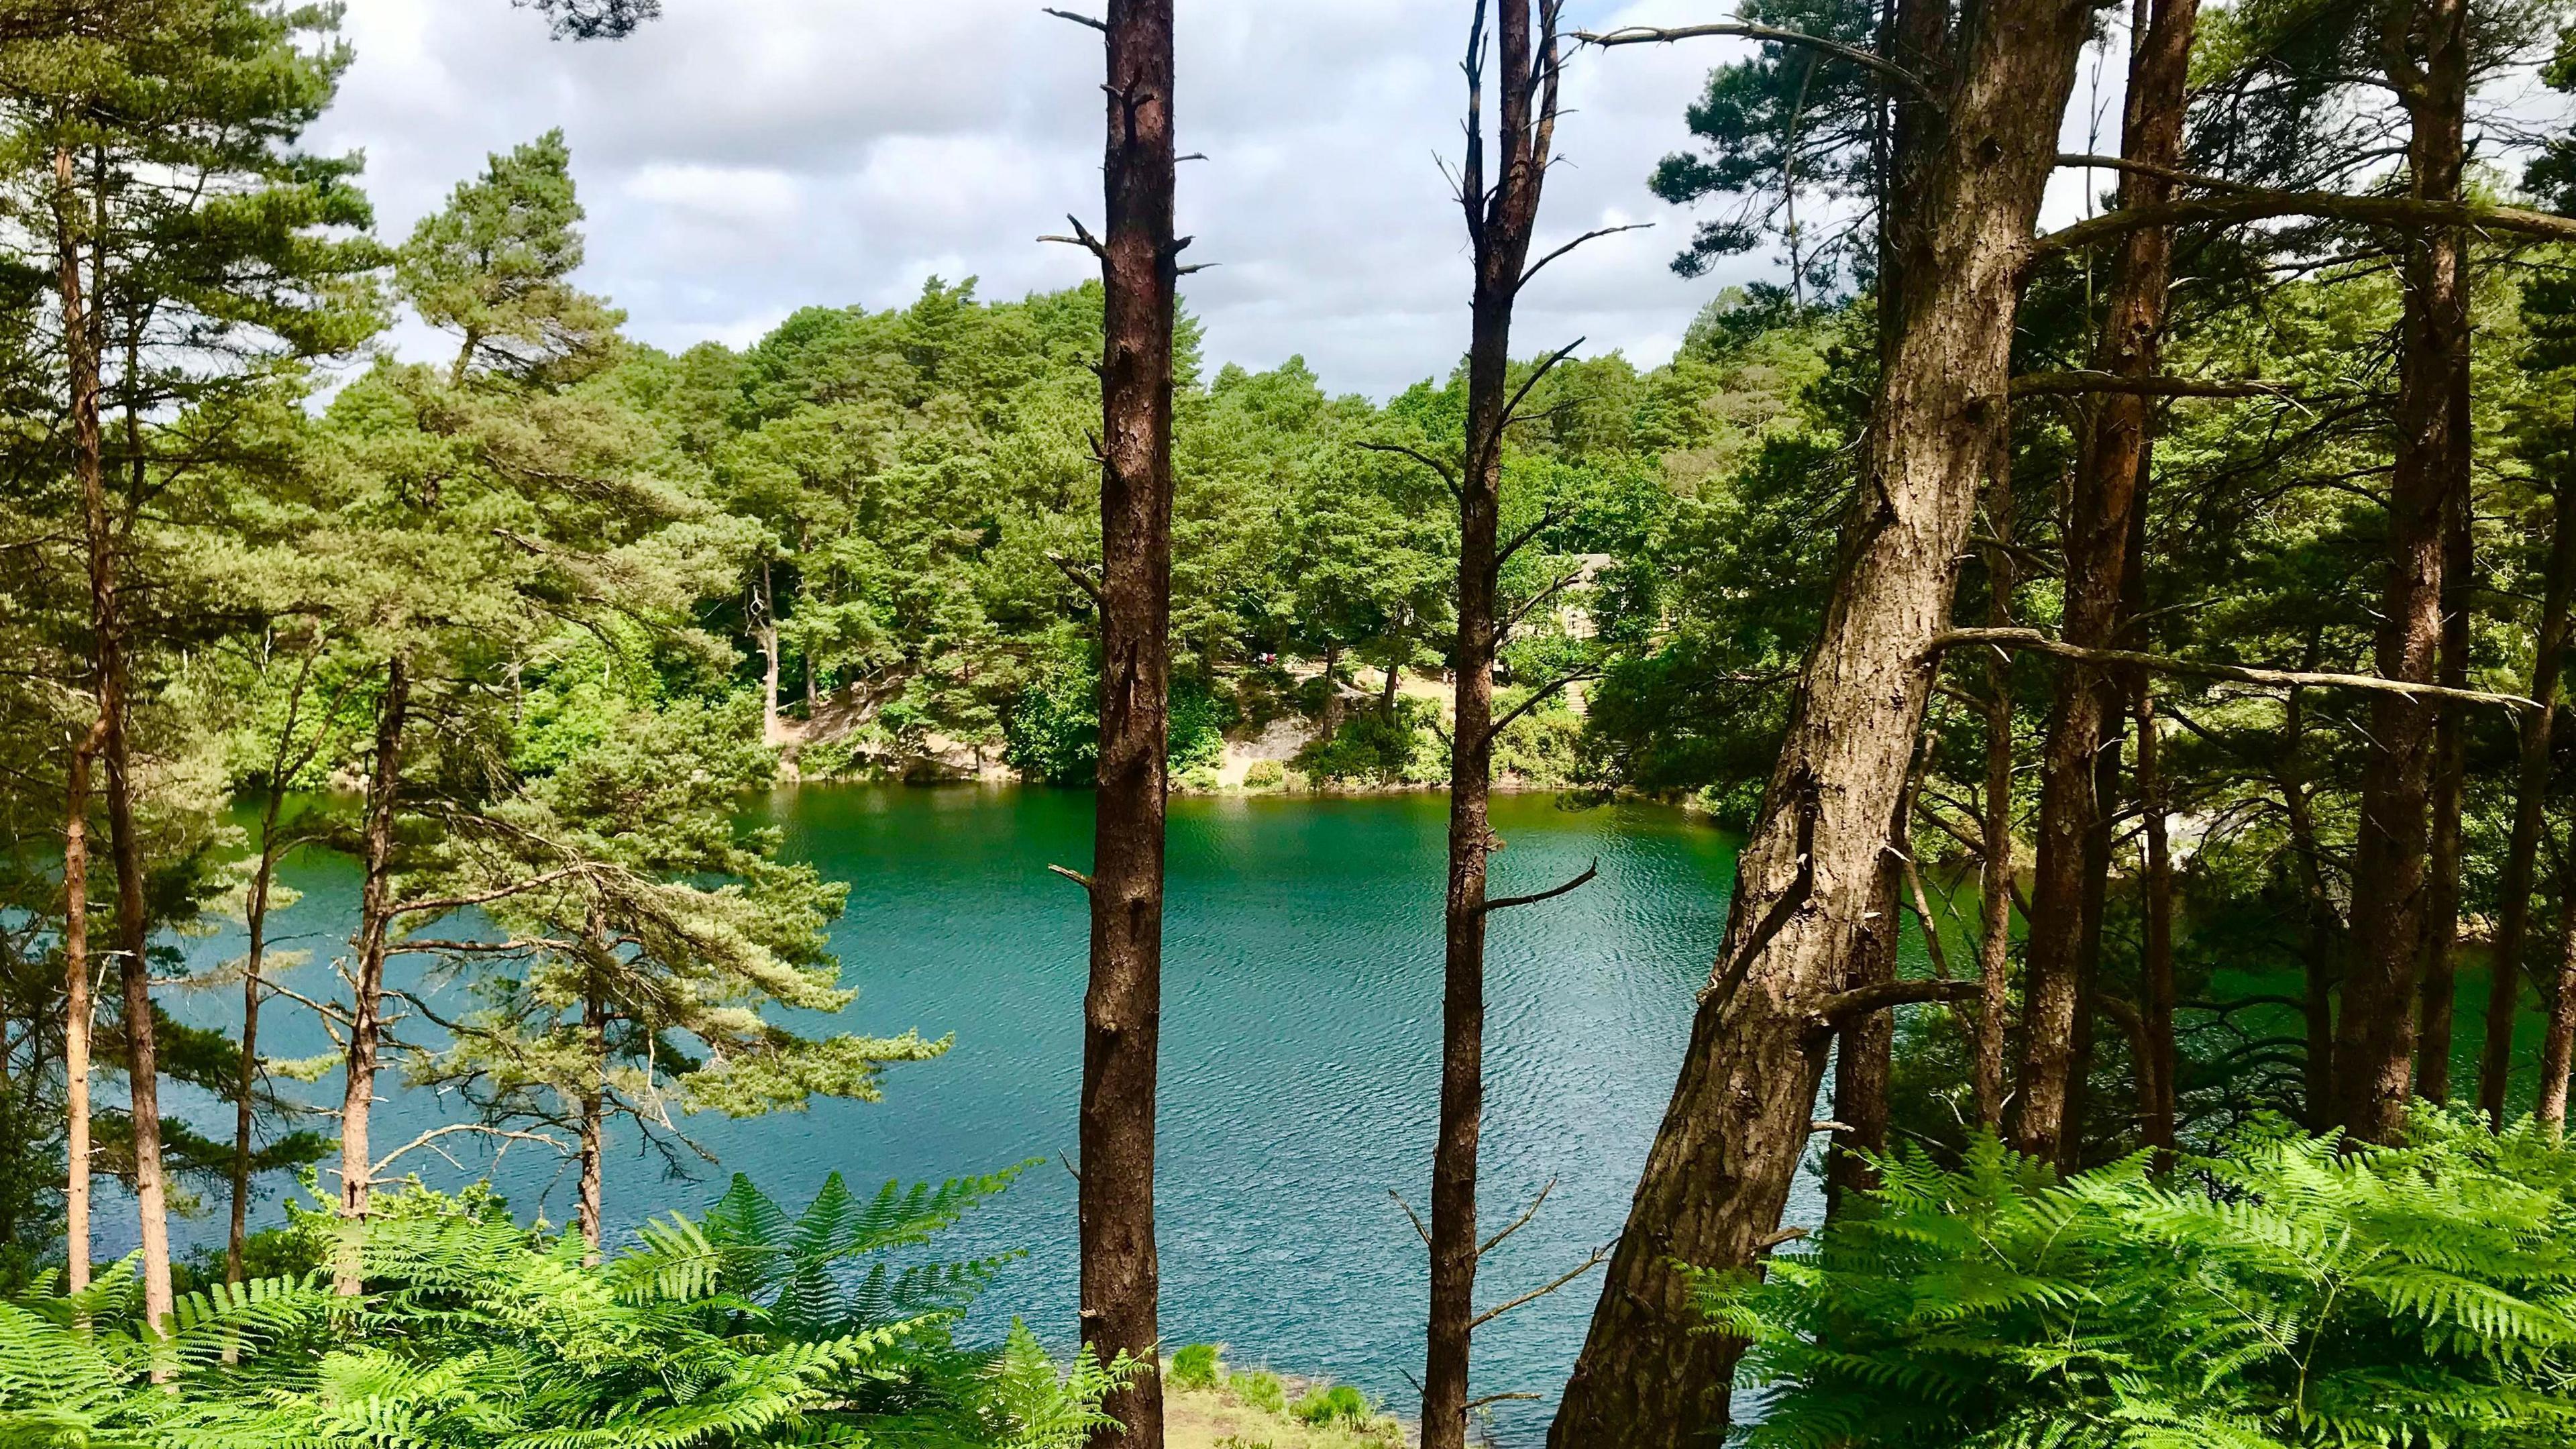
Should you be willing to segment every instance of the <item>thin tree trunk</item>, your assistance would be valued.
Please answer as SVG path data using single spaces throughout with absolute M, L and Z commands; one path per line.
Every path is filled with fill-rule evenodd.
M 2168 833 L 2168 805 L 2161 766 L 2161 744 L 2151 677 L 2142 673 L 2136 678 L 2133 709 L 2137 738 L 2137 790 L 2141 812 L 2145 869 L 2142 884 L 2142 1019 L 2145 1053 L 2141 1063 L 2142 1141 L 2157 1153 L 2158 1170 L 2169 1168 L 2178 1133 L 2178 1053 L 2174 1017 L 2176 1002 L 2173 947 L 2173 874 Z
M 1384 718 L 1391 722 L 1396 718 L 1396 706 L 1398 697 L 1401 665 L 1391 661 L 1386 667 L 1381 696 L 1381 712 Z
M 1921 661 L 1946 625 L 1977 493 L 2007 421 L 2007 371 L 2019 281 L 2091 10 L 2070 0 L 1991 0 L 1966 12 L 1920 187 L 1906 195 L 1897 268 L 1905 281 L 1890 362 L 1883 370 L 1835 588 L 1801 677 L 1759 824 L 1742 852 L 1725 943 L 1695 1019 L 1690 1045 L 1549 1440 L 1554 1449 L 1680 1449 L 1725 1426 L 1729 1377 L 1742 1346 L 1707 1333 L 1692 1280 L 1675 1263 L 1718 1269 L 1751 1265 L 1777 1225 L 1806 1146 L 1831 1023 L 1821 1015 L 1852 974 L 1878 890 L 1879 861 L 1922 726 L 1930 679 Z
M 1827 1219 L 1839 1218 L 1852 1198 L 1878 1186 L 1878 1176 L 1862 1154 L 1886 1152 L 1891 1116 L 1892 1054 L 1895 1024 L 1893 1011 L 1863 1013 L 1843 1026 L 1837 1037 L 1833 1095 L 1834 1120 L 1841 1125 L 1831 1137 L 1826 1166 Z M 1902 863 L 1891 854 L 1882 867 L 1881 899 L 1852 986 L 1859 987 L 1897 980 Z
M 2088 926 L 2088 892 L 2098 898 L 2097 871 L 2107 871 L 2107 849 L 2099 838 L 2110 803 L 2097 797 L 2093 760 L 2119 711 L 2117 693 L 2101 669 L 2071 665 L 2061 668 L 2042 763 L 2042 790 L 2028 955 L 2027 1019 L 2013 1135 L 2022 1150 L 2061 1161 L 2071 1152 L 2070 1096 L 2076 1089 L 2072 1047 L 2091 1030 L 2080 1005 Z M 2119 631 L 2134 515 L 2147 484 L 2155 416 L 2152 398 L 2114 392 L 2092 402 L 2064 533 L 2066 563 L 2063 638 L 2093 648 L 2109 647 Z M 2122 142 L 2124 158 L 2169 171 L 2180 163 L 2189 58 L 2198 0 L 2137 0 Z M 2148 376 L 2158 371 L 2171 273 L 2172 229 L 2146 226 L 2125 237 L 2092 367 L 2119 376 Z M 2122 208 L 2158 205 L 2169 199 L 2173 185 L 2152 171 L 2123 171 L 2119 184 Z
M 2429 878 L 2418 1028 L 2417 1092 L 2430 1102 L 2447 1103 L 2451 1090 L 2451 1061 L 2457 988 L 2455 955 L 2462 896 L 2462 816 L 2466 769 L 2466 704 L 2446 699 L 2437 706 L 2429 849 Z M 2440 648 L 2440 682 L 2448 688 L 2466 688 L 2469 676 L 2471 571 L 2474 563 L 2470 500 L 2465 486 L 2454 488 L 2445 522 L 2444 615 Z M 2456 449 L 2466 448 L 2466 397 L 2457 399 L 2451 439 Z M 2465 456 L 2454 459 L 2455 476 L 2465 480 L 2468 464 Z M 2465 385 L 2465 371 L 2455 379 Z
M 787 736 L 780 709 L 782 663 L 771 563 L 765 556 L 761 562 L 760 582 L 757 590 L 759 603 L 754 624 L 754 636 L 762 652 L 764 665 L 763 687 L 762 739 L 765 746 L 776 747 L 786 742 Z
M 602 1221 L 607 1009 L 605 1001 L 595 989 L 586 992 L 583 1004 L 583 1034 L 589 1057 L 589 1075 L 580 1103 L 577 1224 L 587 1248 L 584 1263 L 595 1266 L 600 1260 Z
M 2534 671 L 2529 695 L 2540 707 L 2521 714 L 2516 810 L 2499 892 L 2499 914 L 2479 1073 L 2479 1105 L 2493 1126 L 2502 1126 L 2510 1067 L 2514 1019 L 2520 1003 L 2536 856 L 2546 819 L 2553 719 L 2561 691 L 2564 657 L 2570 631 L 2571 599 L 2576 599 L 2576 519 L 2570 519 L 2571 503 L 2576 503 L 2576 487 L 2562 482 L 2554 499 L 2551 548 L 2546 566 L 2543 607 L 2535 642 Z
M 58 280 L 71 400 L 75 467 L 83 500 L 102 758 L 106 769 L 106 800 L 116 892 L 117 956 L 124 1005 L 135 1185 L 140 1221 L 146 1322 L 157 1330 L 165 1326 L 173 1303 L 158 1103 L 158 1056 L 151 1002 L 141 847 L 133 810 L 134 783 L 128 731 L 127 670 L 115 552 L 117 536 L 106 493 L 101 416 L 99 329 L 82 291 L 78 236 L 71 218 L 76 211 L 74 157 L 67 147 L 55 151 L 59 229 Z
M 278 853 L 276 833 L 284 789 L 273 773 L 268 798 L 262 811 L 260 855 L 248 888 L 245 912 L 247 938 L 243 986 L 243 1024 L 237 1069 L 235 1137 L 231 1165 L 230 1202 L 226 1259 L 227 1282 L 242 1283 L 251 1179 L 251 1164 L 256 1115 L 255 1100 L 259 1074 L 258 1037 L 268 910 Z M 290 704 L 288 731 L 293 729 L 293 709 Z
M 2126 711 L 2119 707 L 2117 685 L 2106 677 L 2099 687 L 2108 700 L 2096 707 L 2103 733 L 2091 760 L 2095 814 L 2085 841 L 2077 966 L 2077 1009 L 2069 1055 L 2069 1077 L 2066 1085 L 2064 1129 L 2056 1145 L 2056 1161 L 2061 1173 L 2073 1173 L 2083 1166 L 2084 1129 L 2088 1119 L 2092 1072 L 2098 1041 L 2098 1015 L 2104 965 L 2102 947 L 2107 906 L 2112 832 L 2121 785 L 2121 751 Z
M 2558 927 L 2559 957 L 2542 1044 L 2536 1117 L 2553 1138 L 2564 1137 L 2570 1087 L 2571 1061 L 2576 1061 L 2576 883 L 2562 881 Z
M 363 878 L 346 1058 L 346 1081 L 342 1116 L 341 1213 L 353 1232 L 369 1213 L 373 1167 L 369 1129 L 382 1036 L 382 998 L 388 937 L 392 924 L 392 865 L 410 687 L 408 664 L 399 655 L 388 662 L 385 693 L 380 704 L 363 829 Z M 355 1236 L 344 1244 L 337 1264 L 336 1287 L 345 1296 L 360 1292 L 361 1268 Z
M 1985 811 L 1981 822 L 1982 880 L 1980 963 L 1981 992 L 1973 1092 L 1982 1127 L 1999 1132 L 2004 1120 L 2008 1093 L 2006 1068 L 2008 1027 L 2011 1017 L 2011 927 L 2015 863 L 2013 843 L 2014 706 L 2010 689 L 2010 659 L 2000 651 L 1990 651 L 1986 661 Z M 2009 455 L 1999 450 L 1988 487 L 1989 522 L 1999 541 L 1983 553 L 1989 580 L 1989 621 L 1997 627 L 2010 626 L 2014 571 L 2008 547 L 2013 529 Z
M 1422 1414 L 1422 1449 L 1464 1449 L 1467 1433 L 1475 1280 L 1480 1250 L 1477 1213 L 1481 1119 L 1488 856 L 1496 843 L 1487 819 L 1492 770 L 1494 672 L 1500 637 L 1500 490 L 1510 406 L 1511 330 L 1549 163 L 1558 94 L 1557 0 L 1499 0 L 1490 54 L 1486 49 L 1486 4 L 1478 0 L 1466 65 L 1469 84 L 1468 142 L 1461 189 L 1474 267 L 1463 457 L 1458 478 L 1460 524 L 1451 791 L 1447 862 L 1441 1079 L 1431 1195 L 1429 1298 Z M 1496 153 L 1489 186 L 1482 116 L 1488 54 L 1495 63 Z
M 64 945 L 66 982 L 65 1066 L 67 1127 L 66 1248 L 66 1285 L 73 1294 L 86 1290 L 91 1278 L 91 1195 L 92 1118 L 90 1087 L 94 1011 L 88 938 L 88 839 L 92 762 L 103 741 L 105 722 L 103 715 L 73 747 L 67 767 L 64 869 L 65 908 Z
M 1322 703 L 1321 728 L 1320 738 L 1329 743 L 1337 736 L 1341 720 L 1341 699 L 1336 676 L 1339 654 L 1338 644 L 1328 641 L 1323 649 L 1321 678 L 1324 691 Z
M 2337 1033 L 2338 1122 L 2355 1141 L 2386 1143 L 2402 1137 L 2412 1089 L 2417 987 L 2426 927 L 2429 808 L 2434 761 L 2435 711 L 2430 701 L 2384 692 L 2373 697 L 2354 871 L 2354 933 Z M 2451 495 L 2468 481 L 2454 474 L 2452 397 L 2469 359 L 2469 325 L 2459 229 L 2437 229 L 2408 240 L 2395 453 L 2388 514 L 2389 558 L 2376 651 L 2377 670 L 2387 678 L 2430 683 L 2437 679 L 2443 622 L 2444 522 Z M 2463 174 L 2468 35 L 2466 0 L 2424 0 L 2415 13 L 2428 55 L 2420 69 L 2393 36 L 2384 47 L 2389 77 L 2410 112 L 2409 193 L 2414 200 L 2456 201 Z
M 1179 242 L 1174 238 L 1174 33 L 1172 0 L 1109 0 L 1106 22 L 1105 230 L 1100 249 L 1104 280 L 1100 742 L 1084 1063 L 1079 1119 L 1080 1330 L 1082 1342 L 1107 1362 L 1125 1354 L 1138 1371 L 1103 1404 L 1112 1423 L 1092 1434 L 1094 1449 L 1160 1449 L 1164 1440 L 1154 1203 L 1169 689 L 1173 353 Z

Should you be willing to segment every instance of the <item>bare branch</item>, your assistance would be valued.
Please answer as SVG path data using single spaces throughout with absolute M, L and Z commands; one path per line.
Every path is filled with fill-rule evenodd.
M 1431 1235 L 1422 1218 L 1401 1195 L 1393 1189 L 1388 1189 L 1388 1195 L 1404 1212 L 1423 1242 L 1427 1247 L 1431 1242 Z
M 1738 38 L 1808 47 L 1860 66 L 1896 82 L 1911 91 L 1918 100 L 1930 102 L 1938 100 L 1929 86 L 1919 77 L 1879 55 L 1805 33 L 1739 21 L 1670 28 L 1630 27 L 1606 33 L 1577 32 L 1575 38 L 1581 43 L 1603 47 L 1642 44 L 1668 44 L 1692 38 Z
M 2242 398 L 2249 397 L 2290 397 L 2291 390 L 2282 385 L 2249 380 L 2206 380 L 2163 375 L 2135 376 L 2092 370 L 2024 374 L 2010 379 L 2009 390 L 2012 396 L 2063 396 L 2112 393 L 2152 397 Z
M 1072 22 L 1106 35 L 1107 27 L 1104 21 L 1086 15 L 1052 7 L 1042 7 L 1042 13 Z
M 1049 864 L 1046 868 L 1050 872 L 1072 881 L 1090 893 L 1095 889 L 1095 883 L 1092 877 L 1064 866 L 1053 864 Z
M 1548 699 L 1560 693 L 1571 684 L 1600 677 L 1601 671 L 1593 666 L 1575 670 L 1548 683 L 1492 723 L 1487 732 L 1489 738 L 1498 737 L 1504 729 L 1524 716 Z
M 1513 289 L 1517 292 L 1526 287 L 1542 268 L 1591 241 L 1626 232 L 1652 228 L 1655 223 L 1647 222 L 1601 228 L 1586 232 L 1552 251 L 1527 267 Z
M 1586 339 L 1579 336 L 1576 340 L 1542 359 L 1511 397 L 1487 446 L 1498 451 L 1501 446 L 1503 433 L 1518 419 L 1520 405 L 1537 385 L 1557 366 L 1567 359 Z
M 2118 239 L 2143 228 L 2210 223 L 2239 224 L 2288 216 L 2396 227 L 2455 227 L 2559 241 L 2576 240 L 2576 219 L 2522 208 L 2333 193 L 2260 191 L 2225 197 L 2188 199 L 2112 210 L 2033 239 L 2026 265 L 2054 254 Z
M 1483 903 L 1481 909 L 1486 913 L 1536 904 L 1568 894 L 1595 879 L 1598 874 L 1598 856 L 1581 874 L 1566 882 L 1546 891 L 1526 895 L 1492 898 Z
M 1521 1400 L 1539 1400 L 1545 1398 L 1543 1394 L 1532 1391 L 1508 1391 L 1479 1396 L 1468 1401 L 1466 1408 L 1470 1411 L 1499 1402 Z
M 1363 450 L 1401 455 L 1421 464 L 1438 474 L 1454 493 L 1459 485 L 1457 473 L 1452 467 L 1407 445 L 1363 440 L 1356 444 Z
M 1958 980 L 1909 980 L 1876 983 L 1835 993 L 1824 1000 L 1813 1015 L 1819 1025 L 1832 1029 L 1855 1017 L 1899 1006 L 1932 1002 L 1958 1002 L 1977 998 L 1982 992 L 1982 982 Z
M 1099 239 L 1089 232 L 1086 226 L 1076 217 L 1068 215 L 1067 220 L 1074 230 L 1073 236 L 1043 235 L 1036 239 L 1043 243 L 1055 243 L 1081 246 L 1095 256 L 1105 260 L 1105 246 Z
M 1571 511 L 1560 507 L 1552 507 L 1543 513 L 1540 519 L 1514 536 L 1499 549 L 1494 566 L 1498 572 L 1521 549 L 1547 530 L 1564 521 Z
M 2256 192 L 2262 188 L 2222 178 L 2119 156 L 2077 154 L 2061 154 L 2056 161 L 2057 167 L 2069 169 L 2104 169 L 2147 176 L 2186 186 L 2236 193 Z
M 493 1127 L 480 1124 L 451 1124 L 426 1131 L 373 1164 L 369 1170 L 371 1180 L 379 1180 L 398 1159 L 414 1151 L 430 1147 L 436 1140 L 459 1133 L 469 1133 L 514 1141 L 532 1141 L 544 1143 L 560 1153 L 570 1150 L 559 1140 L 543 1133 Z
M 1613 1245 L 1606 1244 L 1594 1249 L 1584 1262 L 1548 1283 L 1483 1311 L 1469 1322 L 1470 1332 L 1507 1313 L 1559 1291 L 1607 1261 Z
M 1052 563 L 1091 600 L 1095 608 L 1105 612 L 1107 606 L 1100 586 L 1074 563 L 1059 553 L 1050 550 L 1045 556 Z
M 2036 630 L 2016 628 L 1969 628 L 1949 631 L 1934 638 L 1931 653 L 1962 645 L 2023 649 L 2096 665 L 2134 667 L 2165 674 L 2228 680 L 2277 688 L 2323 687 L 2342 688 L 2525 709 L 2539 709 L 2536 702 L 2519 696 L 2437 686 L 2366 675 L 2253 668 L 2180 659 L 2134 651 L 2087 648 L 2052 639 Z
M 1530 1205 L 1511 1223 L 1487 1239 L 1477 1250 L 1477 1256 L 1481 1258 L 1489 1253 L 1532 1220 L 1550 1195 L 1558 1185 L 1559 1179 L 1552 1178 L 1540 1190 Z

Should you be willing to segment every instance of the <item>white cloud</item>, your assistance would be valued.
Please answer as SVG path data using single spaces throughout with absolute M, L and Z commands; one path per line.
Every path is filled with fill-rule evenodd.
M 1035 241 L 1074 214 L 1098 216 L 1101 106 L 1097 38 L 1040 12 L 1036 0 L 666 0 L 666 15 L 621 43 L 550 42 L 538 17 L 503 0 L 351 0 L 346 27 L 359 58 L 313 141 L 329 149 L 363 146 L 384 234 L 397 238 L 493 152 L 562 126 L 590 216 L 585 284 L 627 308 L 635 335 L 670 348 L 712 338 L 739 345 L 800 305 L 906 302 L 928 274 L 978 277 L 987 297 L 1072 284 L 1091 267 L 1079 252 Z M 1383 394 L 1447 370 L 1463 346 L 1468 274 L 1462 221 L 1434 158 L 1458 153 L 1467 0 L 1186 0 L 1181 9 L 1181 141 L 1211 159 L 1183 167 L 1179 222 L 1198 238 L 1190 259 L 1222 264 L 1187 280 L 1186 301 L 1206 322 L 1210 360 L 1264 368 L 1301 352 L 1331 387 Z M 1572 65 L 1540 247 L 1596 226 L 1654 219 L 1659 229 L 1605 239 L 1554 265 L 1524 300 L 1517 342 L 1527 352 L 1587 336 L 1587 348 L 1657 362 L 1721 279 L 1679 280 L 1665 266 L 1691 224 L 1643 190 L 1653 161 L 1685 140 L 1681 113 L 1726 46 L 1587 52 Z M 1694 0 L 1575 3 L 1575 23 L 1599 26 L 1694 16 Z

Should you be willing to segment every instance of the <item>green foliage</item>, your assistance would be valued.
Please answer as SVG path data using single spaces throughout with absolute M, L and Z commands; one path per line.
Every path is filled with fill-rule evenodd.
M 1285 1413 L 1287 1403 L 1284 1383 L 1279 1375 L 1266 1368 L 1228 1374 L 1225 1387 L 1235 1397 L 1248 1406 L 1270 1413 Z
M 386 1198 L 364 1235 L 365 1295 L 343 1300 L 319 1273 L 213 1286 L 182 1298 L 171 1338 L 158 1344 L 138 1331 L 131 1264 L 111 1271 L 78 1298 L 39 1293 L 0 1305 L 0 1443 L 36 1445 L 113 1443 L 140 1449 L 253 1449 L 278 1444 L 415 1449 L 594 1444 L 674 1449 L 869 1442 L 1072 1449 L 1101 1424 L 1099 1400 L 1127 1371 L 1083 1359 L 1061 1370 L 1018 1323 L 997 1351 L 962 1350 L 949 1335 L 957 1305 L 924 1307 L 888 1294 L 880 1271 L 842 1287 L 833 1269 L 924 1241 L 1003 1179 L 882 1193 L 863 1208 L 833 1177 L 812 1207 L 790 1219 L 741 1182 L 706 1219 L 668 1218 L 606 1262 L 586 1266 L 582 1244 L 519 1227 L 487 1192 L 446 1197 L 415 1189 Z M 323 1209 L 307 1220 L 330 1233 Z
M 1246 769 L 1243 784 L 1247 790 L 1274 790 L 1283 788 L 1286 782 L 1286 768 L 1279 760 L 1254 760 Z
M 1044 664 L 1015 700 L 1004 721 L 1007 761 L 1024 775 L 1053 785 L 1087 784 L 1096 776 L 1098 756 L 1097 666 L 1088 656 L 1066 653 Z
M 1354 1427 L 1367 1426 L 1377 1417 L 1376 1406 L 1359 1390 L 1352 1385 L 1316 1386 L 1300 1397 L 1286 1410 L 1290 1415 L 1308 1424 L 1320 1427 L 1338 1424 Z
M 1419 699 L 1399 698 L 1393 718 L 1373 708 L 1362 708 L 1347 716 L 1332 739 L 1315 741 L 1297 756 L 1297 767 L 1319 780 L 1372 785 L 1421 784 L 1445 780 L 1448 768 L 1447 749 L 1432 728 L 1436 715 L 1433 705 Z
M 1956 1169 L 1909 1150 L 1883 1161 L 1884 1187 L 1824 1230 L 1816 1247 L 1775 1257 L 1762 1279 L 1727 1273 L 1702 1280 L 1713 1326 L 1750 1341 L 1743 1378 L 1770 1393 L 1763 1421 L 1740 1432 L 1748 1445 L 1998 1446 L 2085 1443 L 2159 1448 L 2414 1444 L 2540 1449 L 2576 1434 L 2576 1154 L 2530 1123 L 2502 1135 L 2425 1107 L 2414 1142 L 2399 1149 L 2346 1150 L 2273 1124 L 2233 1138 L 2219 1155 L 2186 1159 L 2170 1181 L 2151 1177 L 2143 1155 L 2058 1183 L 2046 1169 L 1981 1137 Z
M 1183 1346 L 1174 1352 L 1167 1380 L 1173 1387 L 1185 1389 L 1213 1389 L 1220 1382 L 1222 1345 L 1200 1343 Z

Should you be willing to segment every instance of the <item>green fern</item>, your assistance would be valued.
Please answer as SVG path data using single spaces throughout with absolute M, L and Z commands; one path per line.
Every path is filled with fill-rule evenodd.
M 1130 1370 L 1085 1359 L 1062 1371 L 1021 1327 L 994 1351 L 964 1350 L 950 1336 L 955 1315 L 990 1265 L 859 1262 L 921 1247 L 1008 1183 L 1008 1174 L 854 1197 L 836 1175 L 805 1211 L 792 1217 L 740 1178 L 706 1218 L 673 1217 L 646 1227 L 629 1250 L 594 1266 L 579 1243 L 517 1225 L 486 1192 L 449 1197 L 417 1189 L 385 1197 L 361 1244 L 367 1294 L 341 1299 L 320 1274 L 208 1289 L 183 1298 L 163 1339 L 143 1333 L 130 1269 L 113 1269 L 77 1298 L 39 1290 L 0 1307 L 0 1449 L 715 1449 L 864 1443 L 1071 1449 L 1100 1424 L 1099 1402 Z M 307 1224 L 317 1235 L 334 1231 L 319 1212 Z M 938 1303 L 889 1315 L 888 1304 Z
M 2407 1147 L 2357 1151 L 2266 1123 L 2160 1183 L 2139 1157 L 2064 1182 L 1985 1137 L 1953 1169 L 1906 1151 L 1880 1162 L 1885 1185 L 1826 1229 L 1812 1249 L 1776 1258 L 1765 1275 L 1707 1274 L 1701 1284 L 1713 1331 L 1747 1341 L 1742 1381 L 1765 1395 L 1760 1422 L 1738 1431 L 1744 1444 L 1804 1449 L 1849 1445 L 2275 1449 L 2328 1444 L 2533 1449 L 2576 1442 L 2576 1154 L 2529 1125 L 2500 1136 L 2427 1106 Z

